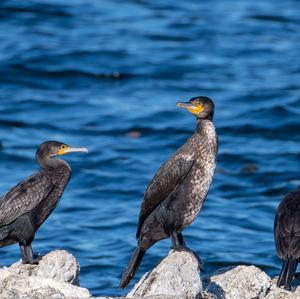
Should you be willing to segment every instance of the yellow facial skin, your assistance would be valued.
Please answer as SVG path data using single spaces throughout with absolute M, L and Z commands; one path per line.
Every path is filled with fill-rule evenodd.
M 204 110 L 204 108 L 203 104 L 200 104 L 196 102 L 187 102 L 189 103 L 183 102 L 179 102 L 175 105 L 178 107 L 181 107 L 187 110 L 193 114 L 196 115 L 200 113 Z
M 57 155 L 63 155 L 67 153 L 70 148 L 69 146 L 63 145 L 62 145 L 59 150 L 58 149 Z

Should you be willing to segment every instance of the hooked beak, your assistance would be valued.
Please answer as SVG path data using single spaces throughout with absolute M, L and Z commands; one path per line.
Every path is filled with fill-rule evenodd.
M 62 149 L 61 148 L 58 152 L 58 155 L 62 155 L 70 153 L 79 152 L 88 153 L 88 149 L 84 147 L 77 148 L 73 147 L 66 147 Z
M 176 106 L 179 107 L 183 108 L 187 110 L 193 114 L 196 115 L 204 110 L 204 109 L 203 105 L 197 105 L 191 102 L 177 102 Z

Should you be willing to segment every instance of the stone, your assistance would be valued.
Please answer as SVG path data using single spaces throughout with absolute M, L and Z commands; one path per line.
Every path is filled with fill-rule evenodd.
M 278 276 L 272 279 L 272 285 L 270 289 L 268 295 L 267 293 L 266 299 L 300 299 L 300 279 L 298 278 L 294 279 L 293 283 L 292 284 L 292 291 L 289 291 L 282 288 L 277 287 L 276 283 L 277 283 Z
M 20 262 L 15 263 L 10 267 L 0 269 L 0 298 L 12 299 L 23 298 L 37 299 L 42 298 L 60 299 L 71 298 L 88 298 L 92 296 L 87 289 L 77 286 L 79 283 L 79 266 L 74 256 L 63 250 L 56 250 L 44 256 L 38 265 L 23 264 Z
M 143 297 L 137 296 L 139 297 L 133 297 L 133 299 L 184 299 L 183 297 L 179 296 L 171 296 L 163 295 L 160 295 L 156 296 L 151 296 Z M 91 299 L 125 299 L 128 297 L 94 297 Z M 200 297 L 199 299 L 201 299 Z
M 202 290 L 202 284 L 201 280 L 198 260 L 192 253 L 185 251 L 180 252 L 171 250 L 167 257 L 162 260 L 157 267 L 150 272 L 146 273 L 134 287 L 133 290 L 128 293 L 127 298 L 155 296 L 162 295 L 161 298 L 166 298 L 166 296 L 175 296 L 181 298 L 194 298 L 200 294 Z
M 137 296 L 139 297 L 133 297 L 133 299 L 184 299 L 183 297 L 179 296 L 171 296 L 163 295 L 160 295 L 156 296 L 151 296 L 143 297 Z M 94 297 L 91 299 L 126 299 L 126 297 Z
M 180 252 L 171 250 L 167 257 L 162 260 L 157 267 L 143 276 L 126 298 L 139 299 L 263 299 L 300 299 L 300 277 L 296 278 L 292 285 L 293 292 L 276 287 L 277 277 L 271 280 L 269 276 L 255 266 L 238 266 L 225 268 L 207 276 L 201 281 L 199 270 L 200 265 L 197 258 L 190 252 L 184 251 Z M 87 289 L 79 287 L 79 264 L 73 255 L 63 250 L 56 250 L 44 256 L 38 265 L 23 265 L 20 261 L 9 267 L 0 269 L 0 298 L 11 299 L 39 299 L 43 298 L 56 299 L 83 299 L 87 298 L 94 299 L 125 299 L 125 297 L 92 297 Z
M 48 254 L 40 261 L 37 273 L 38 276 L 46 278 L 52 278 L 58 281 L 68 282 L 75 285 L 79 286 L 79 277 L 80 267 L 75 257 L 71 254 L 66 251 L 62 250 L 56 250 Z
M 20 261 L 13 264 L 9 269 L 12 272 L 19 274 L 23 274 L 31 276 L 33 275 L 45 278 L 51 278 L 57 281 L 68 282 L 75 285 L 79 286 L 79 276 L 80 268 L 78 263 L 75 257 L 71 254 L 64 250 L 56 250 L 49 253 L 42 258 L 38 265 L 22 264 Z
M 265 298 L 271 286 L 271 280 L 269 276 L 264 272 L 254 266 L 242 266 L 230 267 L 226 268 L 218 271 L 209 277 L 205 278 L 204 283 L 204 287 L 207 292 L 212 294 L 221 299 L 236 299 Z

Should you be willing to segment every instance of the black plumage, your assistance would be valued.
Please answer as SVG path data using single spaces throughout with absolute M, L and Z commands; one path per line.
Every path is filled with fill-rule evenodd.
M 282 267 L 277 283 L 280 288 L 282 286 L 286 289 L 290 289 L 292 281 L 293 281 L 300 256 L 300 187 L 299 187 L 287 194 L 278 207 L 276 213 L 275 221 L 274 226 L 274 235 L 277 254 L 283 261 Z
M 48 141 L 41 144 L 36 153 L 36 159 L 41 168 L 39 171 L 23 181 L 19 183 L 4 195 L 2 197 L 0 201 L 0 247 L 9 245 L 19 243 L 21 251 L 23 263 L 38 263 L 38 258 L 32 252 L 31 245 L 36 231 L 48 217 L 56 206 L 63 193 L 65 188 L 69 181 L 71 175 L 71 171 L 70 167 L 66 161 L 53 158 L 56 156 L 74 152 L 87 152 L 86 148 L 73 148 L 63 143 L 55 141 Z
M 187 249 L 182 235 L 182 230 L 194 221 L 201 209 L 209 189 L 215 170 L 218 144 L 215 129 L 212 121 L 214 112 L 214 105 L 211 99 L 204 97 L 197 97 L 192 99 L 187 103 L 177 103 L 177 106 L 182 107 L 186 109 L 196 116 L 197 120 L 197 126 L 193 135 L 176 152 L 173 156 L 162 165 L 151 181 L 145 193 L 141 207 L 136 236 L 138 240 L 138 244 L 121 278 L 120 287 L 126 287 L 134 275 L 144 255 L 145 251 L 158 241 L 171 236 L 172 242 L 172 248 L 176 250 L 183 250 Z

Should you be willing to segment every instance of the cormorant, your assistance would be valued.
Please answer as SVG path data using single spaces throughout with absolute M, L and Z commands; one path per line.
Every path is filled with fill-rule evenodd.
M 56 141 L 48 141 L 41 144 L 36 152 L 36 162 L 40 165 L 41 169 L 30 177 L 19 183 L 4 195 L 0 200 L 0 247 L 18 243 L 20 247 L 23 263 L 36 264 L 40 260 L 32 251 L 31 244 L 34 238 L 36 231 L 40 226 L 48 217 L 56 206 L 64 191 L 64 190 L 70 179 L 71 173 L 71 169 L 69 165 L 66 161 L 53 158 L 56 156 L 74 152 L 87 152 L 87 148 L 73 148 L 63 143 Z
M 209 190 L 215 170 L 217 154 L 218 144 L 217 136 L 213 122 L 214 104 L 210 98 L 202 96 L 191 98 L 188 103 L 178 102 L 176 106 L 184 108 L 196 116 L 197 124 L 194 134 L 178 149 L 174 155 L 161 166 L 146 189 L 140 212 L 136 236 L 138 243 L 122 276 L 120 284 L 120 288 L 125 288 L 131 280 L 140 264 L 146 250 L 153 246 L 157 241 L 171 236 L 172 242 L 172 248 L 176 250 L 187 250 L 183 237 L 182 232 L 184 228 L 192 223 L 199 213 Z
M 291 284 L 294 277 L 300 256 L 300 185 L 299 187 L 287 194 L 278 207 L 276 213 L 274 227 L 274 235 L 277 254 L 283 262 L 281 271 L 277 282 L 277 286 L 279 287 L 283 286 L 285 289 L 291 289 Z

